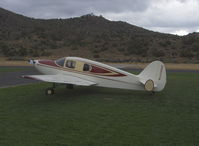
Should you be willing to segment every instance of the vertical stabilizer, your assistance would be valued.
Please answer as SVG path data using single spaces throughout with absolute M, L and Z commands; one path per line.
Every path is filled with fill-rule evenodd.
M 160 91 L 164 89 L 166 82 L 166 72 L 165 65 L 160 61 L 155 61 L 151 63 L 138 75 L 139 78 L 141 83 L 144 84 L 146 90 L 149 91 Z

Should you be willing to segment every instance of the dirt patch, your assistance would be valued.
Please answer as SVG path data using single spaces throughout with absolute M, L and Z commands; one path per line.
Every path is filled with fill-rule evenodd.
M 199 64 L 184 64 L 180 63 L 182 64 L 172 63 L 165 63 L 166 69 L 173 70 L 199 70 Z M 139 69 L 143 69 L 150 63 L 104 63 L 112 66 L 113 66 L 117 68 L 126 68 Z M 32 66 L 27 62 L 29 61 L 9 61 L 3 58 L 0 58 L 0 66 Z
M 3 60 L 5 61 L 0 60 L 0 66 L 30 66 L 30 64 L 26 61 L 7 61 Z

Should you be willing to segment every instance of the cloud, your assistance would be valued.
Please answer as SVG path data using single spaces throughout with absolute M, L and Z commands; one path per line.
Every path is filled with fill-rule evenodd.
M 66 18 L 84 15 L 84 14 L 93 13 L 98 15 L 102 15 L 107 18 L 111 20 L 120 20 L 152 30 L 159 31 L 167 33 L 171 33 L 184 34 L 187 32 L 197 31 L 199 28 L 199 12 L 198 14 L 199 6 L 199 0 L 108 0 L 110 1 L 104 0 L 49 0 L 0 0 L 0 6 L 13 11 L 30 17 L 41 18 Z
M 186 30 L 187 33 L 195 31 L 197 30 L 195 29 L 199 27 L 199 12 L 198 14 L 199 6 L 199 2 L 196 0 L 162 0 L 158 1 L 154 0 L 153 3 L 151 0 L 150 6 L 144 11 L 139 11 L 137 12 L 131 11 L 119 13 L 105 13 L 105 17 L 106 17 L 112 20 L 121 20 L 129 22 L 133 24 L 147 28 L 151 30 L 169 33 L 182 35 L 182 30 L 184 35 Z
M 189 34 L 189 32 L 185 30 L 178 30 L 173 32 L 172 33 L 172 34 L 182 36 Z
M 69 17 L 77 15 L 77 16 L 82 15 L 87 13 L 96 12 L 103 13 L 101 14 L 108 12 L 119 13 L 125 11 L 142 11 L 146 9 L 149 6 L 150 0 L 141 1 L 139 0 L 108 0 L 110 1 L 104 0 L 57 0 L 59 1 L 51 0 L 2 0 L 0 3 L 2 6 L 18 12 L 25 13 L 25 14 L 33 17 L 46 18 L 47 16 L 52 17 L 66 17 L 70 16 Z

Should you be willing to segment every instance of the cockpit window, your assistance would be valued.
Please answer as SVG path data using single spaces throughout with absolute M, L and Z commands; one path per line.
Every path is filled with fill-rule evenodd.
M 66 67 L 71 68 L 75 68 L 76 62 L 72 60 L 67 60 L 66 65 Z
M 91 70 L 91 66 L 88 64 L 84 64 L 83 69 L 83 71 L 90 71 Z
M 58 65 L 63 67 L 64 66 L 65 58 L 61 58 L 55 61 Z

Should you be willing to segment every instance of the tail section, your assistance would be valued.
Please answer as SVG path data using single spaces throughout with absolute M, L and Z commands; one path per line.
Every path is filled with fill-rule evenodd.
M 138 75 L 138 76 L 141 83 L 145 86 L 145 90 L 150 91 L 160 91 L 164 89 L 166 82 L 166 71 L 165 67 L 163 63 L 159 61 L 155 61 L 151 63 Z

